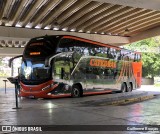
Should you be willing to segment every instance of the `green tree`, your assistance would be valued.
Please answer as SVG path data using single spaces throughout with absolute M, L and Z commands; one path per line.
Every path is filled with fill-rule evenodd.
M 143 77 L 149 77 L 154 78 L 155 76 L 159 76 L 160 74 L 160 50 L 158 54 L 158 48 L 160 48 L 160 37 L 153 37 L 155 38 L 151 38 L 143 40 L 138 42 L 132 43 L 130 44 L 125 46 L 125 48 L 136 51 L 138 51 L 142 52 L 142 60 L 143 66 L 142 73 Z
M 160 59 L 159 61 L 160 57 L 160 54 L 150 53 L 142 53 L 143 70 L 143 77 L 149 77 L 154 78 L 156 76 L 160 75 Z

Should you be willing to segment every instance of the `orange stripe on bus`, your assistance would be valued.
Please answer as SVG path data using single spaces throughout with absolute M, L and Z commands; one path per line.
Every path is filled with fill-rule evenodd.
M 97 42 L 92 41 L 78 37 L 68 36 L 63 36 L 63 38 L 66 38 L 73 39 L 85 42 L 93 44 L 102 46 L 107 47 L 116 48 L 114 49 L 120 50 L 120 48 L 115 46 L 110 46 L 110 45 Z

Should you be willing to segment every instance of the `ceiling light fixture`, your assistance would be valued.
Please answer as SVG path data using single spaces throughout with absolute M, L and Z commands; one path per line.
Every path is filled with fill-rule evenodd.
M 82 30 L 77 31 L 80 32 L 80 33 L 84 31 Z
M 31 28 L 31 23 L 29 23 L 24 27 L 28 28 Z
M 41 26 L 43 25 L 39 24 L 34 28 L 39 29 L 41 29 Z
M 22 27 L 23 26 L 19 23 L 18 23 L 14 26 L 18 27 Z
M 54 27 L 54 28 L 52 29 L 56 31 L 60 29 L 58 27 Z
M 73 32 L 77 30 L 76 29 L 72 29 L 69 31 Z
M 62 31 L 67 31 L 68 28 L 63 28 Z
M 46 26 L 47 27 L 43 28 L 47 30 L 50 29 L 50 26 Z
M 5 26 L 10 26 L 8 27 L 13 26 L 9 23 L 5 23 Z

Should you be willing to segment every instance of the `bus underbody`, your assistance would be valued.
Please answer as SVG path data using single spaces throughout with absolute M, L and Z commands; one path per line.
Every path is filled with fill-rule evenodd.
M 36 85 L 26 85 L 21 82 L 20 83 L 20 92 L 19 96 L 23 97 L 36 98 L 53 98 L 72 97 L 80 97 L 88 95 L 95 95 L 109 93 L 115 92 L 130 92 L 134 89 L 133 84 L 132 82 L 124 82 L 120 84 L 109 84 L 105 85 L 95 84 L 94 85 L 90 83 L 89 85 L 89 83 L 84 86 L 84 83 L 75 83 L 72 85 L 65 84 L 62 82 L 59 83 L 52 80 L 49 81 L 42 84 Z

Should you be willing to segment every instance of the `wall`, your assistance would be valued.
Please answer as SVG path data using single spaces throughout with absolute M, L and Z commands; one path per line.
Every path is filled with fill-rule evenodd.
M 154 79 L 150 78 L 142 78 L 142 85 L 154 85 Z

